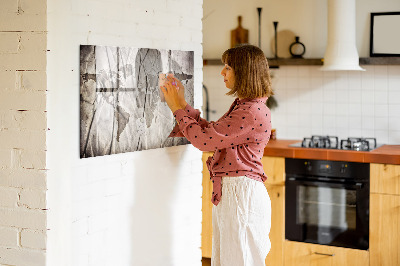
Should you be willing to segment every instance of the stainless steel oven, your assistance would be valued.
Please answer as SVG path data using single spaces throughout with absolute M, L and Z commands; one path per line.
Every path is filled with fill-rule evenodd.
M 286 172 L 285 235 L 288 240 L 367 250 L 369 245 L 369 164 L 363 163 L 298 159 L 291 159 L 287 158 L 285 166 Z

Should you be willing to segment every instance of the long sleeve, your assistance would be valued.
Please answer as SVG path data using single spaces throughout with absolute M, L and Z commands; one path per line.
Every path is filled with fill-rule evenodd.
M 183 110 L 185 111 L 188 116 L 192 118 L 199 123 L 200 126 L 204 127 L 208 126 L 210 122 L 200 117 L 200 112 L 198 109 L 194 109 L 193 107 L 188 104 L 187 104 Z M 169 135 L 169 137 L 185 137 L 180 130 L 179 126 L 177 123 Z
M 184 110 L 180 109 L 174 112 L 174 115 L 179 123 L 180 132 L 191 142 L 191 144 L 202 151 L 208 151 L 218 149 L 230 148 L 248 142 L 256 141 L 252 136 L 251 131 L 254 131 L 257 122 L 254 116 L 248 108 L 238 108 L 233 110 L 230 114 L 222 118 L 217 122 L 209 123 L 206 127 L 187 114 Z

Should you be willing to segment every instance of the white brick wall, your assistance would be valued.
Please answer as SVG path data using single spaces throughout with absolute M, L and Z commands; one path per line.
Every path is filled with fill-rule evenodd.
M 0 247 L 12 247 L 17 248 L 19 244 L 19 230 L 15 228 L 8 228 L 0 227 Z
M 34 249 L 42 249 L 42 250 L 46 249 L 46 238 L 45 231 L 33 230 L 23 229 L 21 232 L 21 246 L 24 247 Z
M 201 153 L 190 146 L 185 146 L 89 159 L 79 161 L 79 63 L 79 44 L 113 45 L 188 50 L 195 50 L 195 107 L 201 106 L 202 60 L 202 1 L 165 0 L 143 1 L 51 1 L 47 7 L 47 1 L 37 2 L 6 0 L 1 2 L 0 15 L 0 79 L 0 182 L 0 265 L 199 265 L 201 260 L 200 244 L 201 200 Z
M 2 259 L 2 264 L 7 265 L 5 266 L 12 265 L 45 265 L 45 256 L 46 256 L 45 252 L 41 250 L 37 250 L 22 248 L 23 249 L 6 248 L 0 247 L 0 256 Z
M 23 1 L 5 0 L 0 3 L 0 105 L 0 265 L 45 265 L 45 249 L 47 217 L 46 208 L 46 129 L 46 43 L 47 39 L 46 28 L 46 1 Z
M 13 208 L 17 207 L 18 202 L 19 198 L 19 193 L 18 195 L 19 190 L 15 188 L 9 187 L 0 187 L 0 207 Z
M 120 0 L 57 0 L 48 2 L 48 65 L 47 69 L 48 105 L 47 163 L 48 173 L 48 221 L 47 264 L 60 266 L 81 265 L 116 265 L 120 266 L 141 265 L 201 265 L 201 189 L 202 174 L 201 153 L 189 145 L 84 159 L 79 159 L 79 44 L 86 44 L 188 50 L 195 51 L 195 107 L 201 107 L 202 62 L 202 0 L 154 0 L 142 1 Z

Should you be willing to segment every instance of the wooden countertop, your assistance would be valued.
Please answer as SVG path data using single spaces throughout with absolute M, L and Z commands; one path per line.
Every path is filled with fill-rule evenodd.
M 289 145 L 302 141 L 300 140 L 270 140 L 264 151 L 264 156 L 271 156 L 291 158 L 311 159 L 322 160 L 347 161 L 356 162 L 374 163 L 395 164 L 400 164 L 400 145 L 384 145 L 378 148 L 368 152 L 362 151 L 340 150 L 310 148 L 290 147 Z

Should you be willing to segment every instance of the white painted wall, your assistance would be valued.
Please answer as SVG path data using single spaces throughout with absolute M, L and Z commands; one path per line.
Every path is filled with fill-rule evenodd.
M 39 0 L 33 5 L 26 1 L 0 1 L 0 131 L 0 265 L 44 265 L 46 258 L 46 156 L 46 41 L 46 0 Z
M 271 71 L 273 77 L 273 87 L 279 107 L 272 111 L 272 124 L 277 130 L 277 137 L 283 139 L 299 139 L 315 134 L 336 135 L 340 138 L 355 137 L 376 137 L 379 142 L 385 144 L 400 144 L 400 66 L 380 66 L 368 65 L 365 72 L 340 71 L 336 72 L 321 72 L 318 66 L 282 66 Z M 306 57 L 323 57 L 326 45 L 327 11 L 327 1 L 312 0 L 300 1 L 256 1 L 250 2 L 236 1 L 217 1 L 205 0 L 203 25 L 204 43 L 204 58 L 218 58 L 230 45 L 229 31 L 236 27 L 236 16 L 243 15 L 243 27 L 250 29 L 250 43 L 258 45 L 258 20 L 257 7 L 263 7 L 262 28 L 262 48 L 267 57 L 273 55 L 269 45 L 273 38 L 273 30 L 272 21 L 279 21 L 278 30 L 290 29 L 300 36 L 307 49 Z M 375 1 L 371 0 L 356 0 L 357 47 L 361 57 L 369 57 L 369 42 L 370 12 L 400 11 L 400 1 L 392 0 Z M 210 95 L 210 109 L 217 112 L 209 116 L 212 121 L 218 119 L 229 107 L 233 99 L 224 95 L 227 92 L 220 74 L 222 66 L 205 66 L 203 70 L 204 80 Z
M 201 265 L 201 194 L 202 170 L 201 153 L 190 145 L 84 159 L 79 159 L 79 44 L 87 44 L 189 50 L 195 50 L 195 107 L 201 106 L 202 62 L 202 0 L 150 0 L 146 1 L 120 0 L 48 0 L 48 80 L 48 143 L 48 192 L 47 196 L 49 212 L 48 225 L 48 244 L 47 265 L 67 266 L 78 265 Z
M 324 56 L 327 39 L 327 0 L 283 0 L 279 1 L 269 0 L 255 0 L 251 1 L 231 0 L 204 0 L 203 36 L 204 52 L 204 58 L 220 58 L 222 53 L 230 46 L 230 31 L 237 27 L 237 17 L 242 15 L 242 26 L 249 30 L 249 44 L 258 45 L 258 15 L 257 8 L 262 7 L 261 20 L 261 47 L 267 57 L 273 56 L 274 30 L 273 21 L 279 21 L 277 31 L 290 31 L 300 37 L 300 41 L 304 43 L 306 47 L 306 53 L 304 56 L 308 58 L 320 58 Z M 370 12 L 377 12 L 400 11 L 400 2 L 397 0 L 384 0 L 380 1 L 372 0 L 356 0 L 356 37 L 357 47 L 360 57 L 369 57 Z

